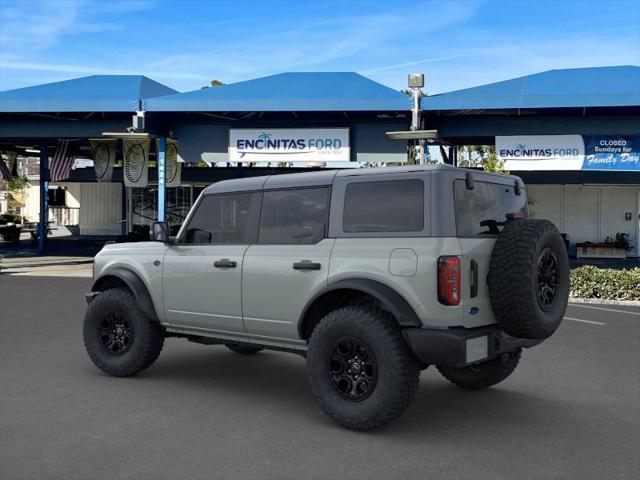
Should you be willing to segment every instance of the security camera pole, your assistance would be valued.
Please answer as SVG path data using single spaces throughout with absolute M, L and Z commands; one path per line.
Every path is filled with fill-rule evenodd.
M 412 117 L 411 130 L 415 131 L 419 130 L 419 102 L 421 90 L 424 86 L 424 74 L 416 73 L 408 75 L 408 86 L 411 91 L 413 100 Z M 424 140 L 420 139 L 415 149 L 419 159 L 419 164 L 424 164 Z

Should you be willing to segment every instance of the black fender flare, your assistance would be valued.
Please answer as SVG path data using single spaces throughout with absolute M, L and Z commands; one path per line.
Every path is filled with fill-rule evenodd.
M 314 295 L 306 304 L 299 318 L 298 325 L 298 331 L 300 338 L 304 338 L 304 321 L 310 309 L 317 300 L 324 295 L 336 290 L 356 290 L 367 294 L 378 300 L 383 308 L 391 313 L 396 319 L 399 325 L 403 327 L 420 327 L 422 323 L 412 307 L 402 295 L 392 288 L 378 281 L 364 278 L 356 278 L 352 279 L 342 280 L 330 284 Z
M 102 291 L 101 284 L 105 283 L 109 277 L 114 277 L 124 282 L 133 294 L 139 307 L 146 316 L 152 320 L 158 321 L 158 317 L 153 302 L 146 286 L 140 277 L 134 272 L 126 268 L 119 267 L 104 271 L 99 277 L 94 280 L 91 290 L 93 292 L 98 292 Z

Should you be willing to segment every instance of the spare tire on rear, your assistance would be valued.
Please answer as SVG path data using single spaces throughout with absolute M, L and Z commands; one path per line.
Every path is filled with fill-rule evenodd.
M 569 291 L 569 267 L 568 256 L 564 242 L 559 232 L 552 222 L 546 220 L 530 219 L 514 219 L 507 222 L 497 240 L 492 253 L 488 279 L 490 298 L 494 314 L 499 325 L 508 335 L 529 339 L 544 339 L 550 336 L 558 327 L 565 313 Z

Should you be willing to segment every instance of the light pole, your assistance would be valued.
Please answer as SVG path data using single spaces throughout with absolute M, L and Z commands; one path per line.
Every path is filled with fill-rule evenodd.
M 411 91 L 413 102 L 412 115 L 411 130 L 415 131 L 420 129 L 419 122 L 420 96 L 421 90 L 424 86 L 424 74 L 418 73 L 408 74 L 408 86 Z M 424 144 L 424 140 L 418 140 L 416 147 L 416 151 L 419 160 L 419 164 L 424 164 L 424 153 L 423 155 Z

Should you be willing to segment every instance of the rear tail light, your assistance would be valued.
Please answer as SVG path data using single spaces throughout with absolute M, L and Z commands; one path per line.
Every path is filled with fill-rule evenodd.
M 459 257 L 453 256 L 443 256 L 438 259 L 438 296 L 439 302 L 445 305 L 458 305 L 460 302 L 460 288 L 461 282 L 460 278 L 461 274 L 460 261 Z

